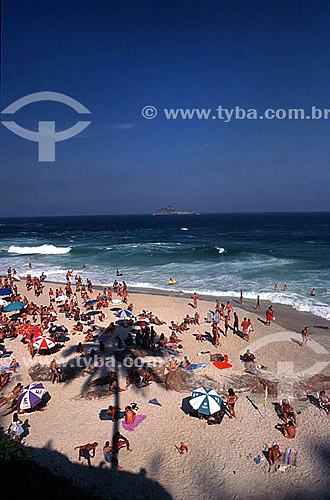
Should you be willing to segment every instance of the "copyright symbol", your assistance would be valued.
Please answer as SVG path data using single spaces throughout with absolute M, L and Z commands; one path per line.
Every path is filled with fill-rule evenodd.
M 153 106 L 145 106 L 142 110 L 141 112 L 143 117 L 147 119 L 152 119 L 156 117 L 157 115 L 157 109 Z

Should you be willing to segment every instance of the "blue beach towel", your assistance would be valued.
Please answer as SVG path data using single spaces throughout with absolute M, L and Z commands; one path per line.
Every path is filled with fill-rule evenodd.
M 152 399 L 148 401 L 148 402 L 152 404 L 159 405 L 157 406 L 162 406 L 162 404 L 158 402 L 159 401 L 155 398 Z
M 209 364 L 206 362 L 202 363 L 191 364 L 188 368 L 185 369 L 188 371 L 192 371 L 196 369 L 203 368 Z

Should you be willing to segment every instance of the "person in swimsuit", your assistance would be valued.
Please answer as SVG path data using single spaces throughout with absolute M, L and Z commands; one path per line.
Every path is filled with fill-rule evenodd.
M 114 435 L 113 434 L 112 445 L 113 452 L 117 454 L 118 453 L 120 449 L 125 448 L 130 452 L 134 451 L 130 448 L 130 444 L 128 440 L 128 439 L 121 435 L 119 431 L 116 431 Z
M 320 394 L 318 399 L 320 403 L 324 406 L 327 411 L 328 416 L 330 413 L 330 399 L 327 395 L 324 390 L 319 392 L 321 393 Z
M 256 304 L 256 310 L 259 311 L 260 311 L 261 308 L 260 303 L 260 297 L 258 294 Z
M 197 307 L 197 296 L 196 291 L 191 298 L 193 299 L 193 306 L 195 310 Z
M 109 441 L 106 441 L 104 446 L 103 448 L 103 452 L 104 458 L 106 462 L 112 464 L 115 469 L 121 469 L 124 467 L 120 467 L 118 463 L 118 461 L 117 454 L 113 452 L 112 446 L 111 448 L 110 445 Z
M 133 411 L 130 406 L 126 406 L 125 411 L 125 422 L 128 424 L 133 424 L 135 420 L 136 416 L 136 412 Z
M 294 438 L 296 434 L 295 430 L 295 426 L 293 420 L 290 419 L 287 423 L 277 425 L 276 428 L 279 430 L 281 430 L 284 436 L 290 439 Z
M 238 398 L 236 394 L 234 393 L 233 389 L 230 388 L 228 391 L 227 404 L 229 411 L 229 418 L 235 417 L 236 419 L 236 416 L 234 408 L 236 402 Z
M 281 411 L 285 420 L 286 425 L 288 421 L 288 418 L 292 419 L 295 425 L 297 425 L 296 420 L 296 416 L 293 408 L 287 400 L 283 400 L 281 406 Z
M 80 461 L 82 457 L 86 459 L 89 467 L 92 467 L 91 462 L 91 458 L 95 458 L 95 450 L 99 443 L 95 442 L 93 443 L 87 443 L 87 444 L 75 447 L 74 450 L 79 449 L 79 453 L 78 460 Z
M 120 408 L 118 406 L 114 406 L 110 405 L 107 410 L 105 417 L 110 416 L 111 416 L 112 421 L 115 422 L 116 420 L 116 413 L 118 416 L 118 412 L 120 412 Z
M 53 384 L 54 383 L 56 379 L 57 383 L 61 383 L 59 368 L 57 364 L 56 359 L 53 359 L 50 364 L 50 368 L 52 375 L 51 379 Z
M 269 465 L 269 472 L 273 471 L 274 472 L 277 470 L 278 466 L 281 462 L 282 458 L 282 455 L 279 449 L 279 445 L 274 445 L 269 451 L 268 455 Z
M 307 326 L 301 331 L 302 337 L 302 343 L 299 345 L 301 346 L 305 345 L 307 342 L 309 338 L 308 335 L 308 328 Z

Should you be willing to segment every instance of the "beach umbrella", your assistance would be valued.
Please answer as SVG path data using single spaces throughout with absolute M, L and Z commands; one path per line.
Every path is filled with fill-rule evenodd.
M 142 328 L 148 326 L 149 326 L 150 323 L 149 322 L 140 320 L 141 321 L 137 321 L 132 325 L 134 326 L 138 326 Z
M 121 319 L 124 319 L 129 318 L 133 316 L 132 312 L 128 310 L 122 310 L 118 312 L 115 316 Z
M 87 306 L 93 305 L 99 302 L 99 300 L 94 299 L 92 300 L 87 301 L 84 305 L 84 307 L 89 307 Z
M 1 288 L 0 291 L 0 296 L 5 296 L 13 294 L 13 291 L 11 289 L 7 288 Z
M 208 415 L 212 415 L 213 414 L 221 409 L 221 404 L 222 400 L 220 396 L 212 389 L 201 387 L 194 390 L 191 397 L 190 401 L 190 405 L 196 410 L 200 413 Z
M 23 309 L 25 306 L 25 304 L 21 302 L 13 302 L 4 307 L 3 311 L 5 312 L 9 312 Z
M 18 401 L 20 405 L 20 409 L 24 410 L 33 408 L 39 404 L 42 398 L 46 391 L 44 387 L 41 383 L 32 383 L 24 388 L 21 394 L 18 398 Z
M 40 327 L 35 327 L 33 330 L 29 331 L 29 332 L 25 338 L 25 342 L 28 341 L 35 340 L 40 337 L 42 337 L 42 333 L 43 333 Z
M 37 348 L 39 350 L 48 350 L 54 347 L 55 346 L 55 342 L 54 341 L 51 337 L 46 337 L 40 336 L 36 338 L 35 338 L 33 343 L 33 347 Z

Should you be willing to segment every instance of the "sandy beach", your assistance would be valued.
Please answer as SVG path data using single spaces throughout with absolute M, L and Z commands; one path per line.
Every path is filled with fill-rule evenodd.
M 51 398 L 44 412 L 33 412 L 21 416 L 29 422 L 29 433 L 22 441 L 37 462 L 60 474 L 72 478 L 73 482 L 106 498 L 119 498 L 124 492 L 130 498 L 191 498 L 196 499 L 285 498 L 327 498 L 329 484 L 329 417 L 309 400 L 307 396 L 291 400 L 297 415 L 297 433 L 294 439 L 288 440 L 274 427 L 280 422 L 274 407 L 279 397 L 269 395 L 266 408 L 264 404 L 264 394 L 255 394 L 233 387 L 237 394 L 236 419 L 230 419 L 225 415 L 220 425 L 208 425 L 207 420 L 194 418 L 185 412 L 183 401 L 191 396 L 191 392 L 168 390 L 164 384 L 155 383 L 143 388 L 130 387 L 117 395 L 109 394 L 106 387 L 98 397 L 87 399 L 81 396 L 91 390 L 89 383 L 103 373 L 106 368 L 99 368 L 91 375 L 75 378 L 59 385 L 47 381 L 43 383 Z M 226 402 L 227 392 L 222 389 L 224 377 L 234 380 L 246 376 L 240 356 L 249 348 L 269 372 L 277 372 L 279 363 L 294 363 L 294 372 L 307 373 L 311 366 L 320 361 L 326 365 L 320 374 L 329 377 L 328 330 L 310 329 L 310 346 L 299 347 L 300 314 L 293 310 L 289 319 L 299 327 L 291 331 L 280 325 L 281 316 L 275 306 L 276 321 L 268 328 L 263 324 L 264 314 L 232 302 L 240 320 L 248 314 L 254 327 L 249 344 L 229 329 L 227 338 L 221 335 L 221 345 L 216 349 L 208 339 L 199 343 L 194 335 L 198 332 L 211 334 L 211 325 L 203 322 L 208 312 L 214 310 L 215 300 L 199 300 L 197 309 L 201 319 L 201 326 L 193 325 L 180 336 L 182 347 L 175 356 L 181 361 L 185 355 L 193 363 L 204 362 L 208 365 L 193 372 L 213 381 L 219 388 L 218 393 Z M 169 321 L 181 322 L 184 316 L 194 312 L 187 297 L 181 297 L 129 292 L 128 300 L 134 304 L 134 315 L 143 310 L 151 311 L 167 324 L 154 327 L 158 335 L 163 332 L 169 337 Z M 264 443 L 274 443 L 299 450 L 299 467 L 291 466 L 285 470 L 270 475 L 266 459 L 257 464 L 253 459 L 262 455 Z M 32 382 L 27 369 L 43 360 L 48 364 L 54 356 L 35 355 L 32 361 L 20 336 L 14 340 L 5 339 L 5 347 L 22 365 L 2 394 L 7 393 L 18 381 L 26 385 Z M 99 420 L 99 412 L 115 402 L 122 409 L 134 401 L 138 406 L 138 414 L 146 415 L 145 420 L 132 432 L 124 431 L 121 420 L 115 422 Z M 112 471 L 104 462 L 102 450 L 105 441 L 111 440 L 115 428 L 129 439 L 132 453 L 124 449 L 119 452 L 119 463 L 123 470 Z M 83 341 L 84 334 L 70 335 L 70 339 L 55 356 L 58 362 L 68 362 L 77 358 L 75 349 L 79 341 Z M 78 452 L 73 448 L 88 442 L 98 442 L 92 468 L 88 469 L 86 461 L 78 462 Z M 43 294 L 38 297 L 25 289 L 25 283 L 20 282 L 19 291 L 33 303 L 49 305 L 48 290 L 51 285 L 54 290 L 60 285 L 46 282 Z M 210 353 L 226 354 L 232 367 L 226 370 L 218 370 L 210 361 Z M 105 341 L 108 356 L 114 352 L 114 336 L 126 337 L 128 330 L 117 325 L 116 332 Z M 124 388 L 127 369 L 118 363 L 116 367 L 120 387 Z M 59 312 L 56 323 L 66 326 L 71 333 L 74 322 Z M 112 305 L 106 311 L 108 321 L 94 324 L 103 327 L 116 320 Z M 176 448 L 182 442 L 188 446 L 188 453 L 181 455 Z M 11 419 L 10 415 L 1 418 L 4 430 L 9 426 Z M 313 324 L 326 326 L 324 320 L 318 323 L 318 318 L 308 318 Z M 98 341 L 83 345 L 98 349 Z M 157 399 L 161 406 L 148 403 L 153 398 Z M 315 346 L 321 345 L 324 350 L 322 354 Z

